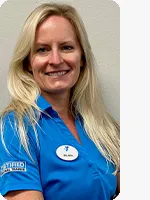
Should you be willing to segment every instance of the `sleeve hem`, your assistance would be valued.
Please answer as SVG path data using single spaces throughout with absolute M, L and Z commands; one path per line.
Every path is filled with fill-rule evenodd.
M 35 190 L 43 192 L 43 191 L 40 185 L 39 184 L 39 183 L 30 184 L 28 183 L 22 183 L 24 184 L 18 183 L 15 183 L 11 184 L 7 184 L 4 188 L 0 190 L 1 195 L 3 195 L 3 196 L 7 194 L 8 192 L 12 191 L 27 190 Z

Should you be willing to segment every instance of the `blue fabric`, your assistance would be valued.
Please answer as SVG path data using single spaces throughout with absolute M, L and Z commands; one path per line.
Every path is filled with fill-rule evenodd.
M 38 149 L 35 136 L 31 127 L 28 127 L 28 134 L 30 146 L 30 152 L 35 162 L 32 161 L 27 154 L 24 149 L 19 143 L 19 137 L 14 122 L 15 115 L 11 112 L 5 120 L 4 135 L 5 135 L 4 139 L 7 147 L 11 154 L 8 154 L 4 148 L 0 140 L 0 164 L 1 168 L 0 185 L 0 194 L 5 195 L 8 191 L 17 190 L 37 190 L 43 192 L 44 200 L 88 200 L 109 200 L 115 193 L 117 183 L 116 176 L 112 175 L 114 168 L 113 164 L 108 163 L 98 150 L 93 142 L 88 137 L 84 129 L 83 124 L 80 118 L 76 116 L 75 122 L 81 143 L 78 142 L 71 133 L 56 112 L 52 108 L 50 104 L 41 96 L 38 97 L 37 103 L 41 110 L 46 111 L 51 117 L 51 118 L 43 113 L 41 118 L 39 120 L 40 127 L 37 126 L 40 148 Z M 62 145 L 70 145 L 77 149 L 79 154 L 77 159 L 72 161 L 67 161 L 60 159 L 56 154 L 56 149 Z M 17 171 L 9 171 L 11 167 Z

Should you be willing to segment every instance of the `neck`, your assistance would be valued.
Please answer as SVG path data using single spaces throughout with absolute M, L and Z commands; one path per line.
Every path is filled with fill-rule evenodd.
M 53 94 L 47 93 L 42 93 L 42 94 L 47 101 L 51 104 L 53 109 L 58 113 L 60 117 L 65 118 L 66 118 L 70 116 L 69 107 L 70 109 L 70 92 L 68 93 L 67 91 L 64 95 L 64 92 L 63 94 L 57 93 Z

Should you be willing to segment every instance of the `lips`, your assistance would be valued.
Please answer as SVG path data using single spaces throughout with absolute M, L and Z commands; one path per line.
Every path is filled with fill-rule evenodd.
M 68 73 L 70 70 L 64 70 L 62 71 L 63 70 L 59 71 L 50 72 L 44 73 L 49 76 L 62 76 Z

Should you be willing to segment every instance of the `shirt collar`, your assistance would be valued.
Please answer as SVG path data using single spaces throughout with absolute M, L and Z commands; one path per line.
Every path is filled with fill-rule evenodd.
M 53 107 L 52 106 L 49 102 L 48 104 L 48 100 L 47 102 L 46 99 L 41 95 L 39 95 L 36 101 L 37 105 L 40 109 L 40 110 L 45 111 L 49 108 L 52 108 Z M 79 115 L 81 114 L 77 114 L 76 119 L 78 119 L 82 124 L 83 120 L 81 116 Z M 52 109 L 51 109 L 51 113 L 52 111 Z
M 52 105 L 46 101 L 46 99 L 41 95 L 39 95 L 36 102 L 37 102 L 37 106 L 43 111 L 44 111 L 49 108 L 53 106 Z

